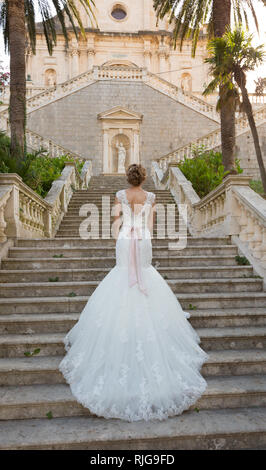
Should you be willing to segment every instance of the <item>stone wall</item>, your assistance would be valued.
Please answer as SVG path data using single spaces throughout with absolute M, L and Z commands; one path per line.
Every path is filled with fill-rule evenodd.
M 249 131 L 236 138 L 236 154 L 240 161 L 241 166 L 244 170 L 244 174 L 252 177 L 256 179 L 260 179 L 260 174 L 257 160 L 255 152 L 254 144 L 251 132 Z M 266 122 L 257 127 L 262 152 L 265 166 L 266 166 Z
M 151 161 L 216 129 L 217 123 L 206 117 L 142 83 L 100 81 L 31 113 L 28 117 L 28 128 L 52 140 L 70 150 L 78 153 L 93 161 L 94 174 L 102 173 L 103 143 L 102 123 L 96 118 L 98 114 L 117 106 L 121 106 L 135 112 L 143 114 L 143 120 L 140 127 L 140 158 L 142 163 L 149 168 Z

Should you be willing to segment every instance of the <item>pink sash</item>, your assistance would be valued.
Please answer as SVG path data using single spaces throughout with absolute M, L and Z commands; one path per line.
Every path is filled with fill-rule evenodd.
M 129 287 L 133 287 L 134 285 L 138 284 L 140 291 L 147 295 L 148 295 L 142 278 L 140 254 L 140 248 L 138 240 L 142 239 L 142 236 L 140 228 L 131 227 L 130 232 L 130 243 L 129 266 Z

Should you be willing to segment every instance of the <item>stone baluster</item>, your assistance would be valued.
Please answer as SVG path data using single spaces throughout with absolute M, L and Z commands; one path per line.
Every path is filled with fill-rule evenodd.
M 8 200 L 10 196 L 11 190 L 10 188 L 9 191 L 8 189 L 2 198 L 1 197 L 0 206 L 0 243 L 3 243 L 7 240 L 7 236 L 5 232 L 6 226 L 7 228 L 7 223 L 5 219 L 5 208 Z

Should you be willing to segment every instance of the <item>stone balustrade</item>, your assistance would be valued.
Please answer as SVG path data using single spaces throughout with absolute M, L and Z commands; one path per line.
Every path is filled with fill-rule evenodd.
M 17 174 L 0 174 L 0 243 L 4 243 L 7 239 L 24 238 L 50 238 L 54 236 L 61 221 L 67 210 L 68 205 L 74 190 L 86 188 L 92 175 L 92 166 L 91 161 L 86 161 L 80 175 L 76 167 L 75 163 L 67 162 L 60 178 L 53 182 L 51 189 L 44 199 L 25 184 Z
M 157 188 L 162 189 L 169 188 L 177 204 L 185 204 L 187 208 L 187 217 L 188 229 L 192 236 L 201 237 L 230 236 L 239 248 L 242 253 L 246 256 L 260 275 L 266 276 L 266 200 L 251 189 L 249 185 L 250 177 L 239 175 L 230 175 L 225 178 L 221 184 L 202 199 L 201 200 L 193 188 L 191 183 L 186 178 L 178 167 L 170 164 L 165 173 L 159 166 L 157 162 L 153 162 L 152 167 L 152 176 Z
M 67 155 L 76 160 L 81 162 L 86 159 L 80 155 L 69 150 L 60 145 L 57 144 L 50 139 L 45 138 L 35 132 L 26 129 L 26 141 L 28 149 L 36 150 L 45 149 L 49 154 L 49 156 L 53 158 L 62 156 L 63 155 Z
M 186 92 L 155 74 L 148 72 L 146 68 L 118 66 L 94 66 L 92 69 L 61 84 L 44 89 L 41 93 L 35 94 L 27 98 L 27 113 L 30 113 L 50 103 L 82 88 L 96 81 L 101 80 L 132 81 L 142 81 L 147 85 L 188 106 L 191 108 L 200 112 L 219 123 L 219 115 L 216 111 L 214 106 L 208 103 L 204 100 L 190 93 Z M 0 120 L 2 113 L 8 120 L 8 110 L 6 108 L 0 112 Z
M 207 102 L 203 99 L 191 93 L 187 92 L 163 79 L 157 75 L 150 72 L 147 72 L 145 84 L 161 92 L 187 106 L 194 110 L 199 112 L 203 114 L 217 122 L 220 122 L 220 117 L 216 110 L 215 106 Z
M 132 81 L 142 81 L 146 77 L 147 71 L 145 68 L 130 67 L 116 66 L 109 67 L 105 66 L 94 66 L 94 76 L 95 80 L 110 80 L 115 79 L 113 80 Z
M 27 83 L 26 90 L 26 97 L 27 99 L 32 97 L 35 95 L 45 92 L 49 87 L 45 86 L 41 87 L 41 86 L 28 85 L 28 81 Z M 1 101 L 6 105 L 8 105 L 10 97 L 10 87 L 8 86 L 6 86 L 4 90 L 0 95 L 0 101 Z
M 165 172 L 169 164 L 179 163 L 185 159 L 183 158 L 193 158 L 193 148 L 198 147 L 203 145 L 209 150 L 217 148 L 221 146 L 221 138 L 220 127 L 218 129 L 199 138 L 192 142 L 187 145 L 181 147 L 158 159 L 158 163 L 161 169 Z M 245 132 L 249 129 L 249 125 L 248 120 L 245 114 L 241 114 L 236 121 L 236 135 L 238 136 Z M 266 121 L 266 105 L 253 112 L 256 124 L 259 125 Z

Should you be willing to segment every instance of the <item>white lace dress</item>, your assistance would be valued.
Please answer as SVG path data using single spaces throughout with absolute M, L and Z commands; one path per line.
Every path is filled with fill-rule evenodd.
M 209 357 L 199 346 L 200 341 L 199 337 L 188 321 L 189 313 L 183 311 L 179 302 L 166 282 L 152 265 L 152 246 L 149 232 L 145 224 L 155 198 L 154 193 L 147 193 L 147 200 L 136 217 L 127 201 L 126 190 L 116 193 L 123 210 L 123 222 L 116 245 L 116 265 L 102 281 L 89 299 L 80 316 L 79 320 L 65 337 L 64 342 L 67 353 L 59 365 L 59 369 L 69 384 L 74 398 L 94 414 L 108 418 L 118 418 L 129 421 L 163 419 L 181 413 L 195 403 L 205 390 L 207 385 L 205 380 L 200 373 L 201 366 Z

